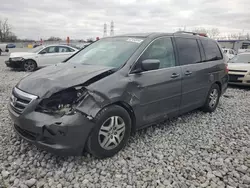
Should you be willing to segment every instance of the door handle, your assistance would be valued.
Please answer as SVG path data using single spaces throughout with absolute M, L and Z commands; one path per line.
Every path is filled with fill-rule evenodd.
M 185 75 L 187 75 L 187 76 L 192 74 L 192 72 L 188 71 L 187 72 L 186 70 Z
M 180 76 L 180 74 L 174 73 L 171 75 L 171 78 L 176 78 Z

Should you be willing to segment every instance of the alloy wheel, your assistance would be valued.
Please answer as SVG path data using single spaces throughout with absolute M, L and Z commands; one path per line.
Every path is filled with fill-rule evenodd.
M 113 116 L 109 118 L 108 118 L 102 125 L 99 131 L 98 137 L 98 141 L 101 147 L 106 150 L 110 150 L 115 148 L 120 144 L 124 137 L 126 127 L 125 124 L 124 120 L 121 117 L 117 116 Z
M 217 89 L 213 89 L 210 94 L 209 99 L 209 106 L 212 108 L 214 108 L 217 102 L 219 95 L 219 93 Z
M 25 71 L 31 72 L 32 71 L 35 69 L 35 63 L 32 61 L 27 61 L 24 63 L 24 67 Z

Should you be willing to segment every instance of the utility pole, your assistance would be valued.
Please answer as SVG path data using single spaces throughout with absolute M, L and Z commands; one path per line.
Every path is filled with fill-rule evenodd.
M 107 25 L 108 24 L 104 23 L 104 28 L 103 37 L 107 37 Z
M 111 21 L 110 30 L 110 36 L 114 36 L 114 23 L 115 22 Z

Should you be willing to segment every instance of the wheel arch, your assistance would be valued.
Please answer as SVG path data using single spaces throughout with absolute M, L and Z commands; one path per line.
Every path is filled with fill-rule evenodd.
M 113 105 L 117 105 L 125 109 L 128 113 L 131 119 L 131 124 L 132 122 L 131 127 L 131 133 L 135 133 L 136 129 L 136 117 L 133 109 L 130 105 L 125 102 L 121 101 L 116 101 L 118 102 L 115 102 L 111 104 L 107 105 L 109 106 Z
M 30 60 L 36 63 L 36 67 L 37 65 L 37 64 L 36 60 L 35 60 L 31 58 L 27 58 L 27 60 L 26 58 L 24 62 Z
M 222 89 L 222 85 L 220 81 L 217 81 L 213 84 L 217 84 L 219 86 L 220 90 L 221 93 Z

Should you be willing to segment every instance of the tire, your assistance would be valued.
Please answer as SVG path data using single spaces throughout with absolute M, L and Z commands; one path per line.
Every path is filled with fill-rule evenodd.
M 33 60 L 26 60 L 25 62 L 24 60 L 23 66 L 23 70 L 27 72 L 31 72 L 36 70 L 37 66 L 36 62 Z
M 97 114 L 96 119 L 96 125 L 90 134 L 87 140 L 86 146 L 86 150 L 94 156 L 98 158 L 103 158 L 110 157 L 114 155 L 124 148 L 127 143 L 130 136 L 131 130 L 131 119 L 129 113 L 125 109 L 121 107 L 116 105 L 111 105 L 113 106 L 106 107 Z M 114 123 L 112 126 L 112 122 L 117 123 L 117 127 Z M 116 145 L 114 144 L 116 141 Z M 123 130 L 122 125 L 124 128 Z
M 221 94 L 221 91 L 219 86 L 217 85 L 219 84 L 213 84 L 210 89 L 207 96 L 206 101 L 203 107 L 202 108 L 203 111 L 206 112 L 214 112 L 218 105 Z M 213 99 L 213 103 L 212 101 Z

